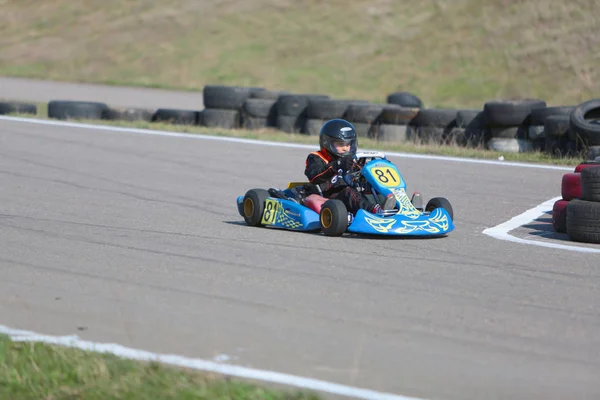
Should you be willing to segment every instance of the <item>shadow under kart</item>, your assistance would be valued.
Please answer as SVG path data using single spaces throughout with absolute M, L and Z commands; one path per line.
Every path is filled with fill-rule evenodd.
M 357 163 L 361 167 L 359 171 L 344 175 L 340 169 L 337 179 L 342 179 L 367 195 L 377 199 L 385 198 L 390 192 L 397 199 L 395 208 L 376 215 L 360 208 L 354 215 L 348 211 L 342 201 L 322 197 L 319 187 L 308 182 L 290 182 L 285 190 L 255 188 L 247 191 L 245 195 L 237 198 L 238 212 L 249 226 L 261 226 L 299 231 L 321 231 L 328 236 L 340 236 L 347 232 L 370 235 L 433 237 L 443 236 L 454 230 L 452 205 L 445 197 L 437 197 L 431 198 L 423 208 L 420 193 L 415 193 L 411 200 L 406 193 L 406 184 L 395 165 L 380 152 L 362 152 L 357 154 Z M 301 192 L 309 193 L 307 197 L 297 195 Z

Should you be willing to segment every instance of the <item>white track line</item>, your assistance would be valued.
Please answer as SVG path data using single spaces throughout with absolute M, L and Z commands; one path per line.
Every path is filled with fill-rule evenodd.
M 143 361 L 154 361 L 198 370 L 207 371 L 240 378 L 263 381 L 286 385 L 313 391 L 330 393 L 354 398 L 370 400 L 425 400 L 422 399 L 342 385 L 325 381 L 301 377 L 275 372 L 219 363 L 207 360 L 190 358 L 176 355 L 154 353 L 125 347 L 117 344 L 103 343 L 98 343 L 79 339 L 76 335 L 64 336 L 56 336 L 44 335 L 28 331 L 13 329 L 0 324 L 0 334 L 6 334 L 14 341 L 40 342 L 85 350 L 112 354 L 124 358 Z
M 533 245 L 550 248 L 566 250 L 587 253 L 600 253 L 600 249 L 589 248 L 548 242 L 524 239 L 513 236 L 507 233 L 519 227 L 535 220 L 546 213 L 552 210 L 554 203 L 563 197 L 556 197 L 545 202 L 505 222 L 494 227 L 485 229 L 482 233 L 498 239 L 528 245 Z
M 307 149 L 313 150 L 317 149 L 316 145 L 309 145 L 292 143 L 276 142 L 260 140 L 198 134 L 175 132 L 156 130 L 129 128 L 105 125 L 97 125 L 62 121 L 15 117 L 0 116 L 0 120 L 27 123 L 33 124 L 77 128 L 82 128 L 110 132 L 119 132 L 149 135 L 179 137 L 203 140 L 213 140 L 267 146 Z M 573 171 L 572 167 L 549 165 L 499 161 L 495 160 L 473 159 L 469 158 L 418 154 L 395 152 L 387 152 L 386 150 L 385 155 L 407 158 L 437 160 L 466 163 L 483 164 L 515 167 L 567 171 Z

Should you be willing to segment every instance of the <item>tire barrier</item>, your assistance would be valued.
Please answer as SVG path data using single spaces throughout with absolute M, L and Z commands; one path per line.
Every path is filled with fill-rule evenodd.
M 204 109 L 183 110 L 166 108 L 152 110 L 133 108 L 114 108 L 104 103 L 68 100 L 51 100 L 48 104 L 48 117 L 58 119 L 96 119 L 155 122 L 202 126 L 227 129 L 274 129 L 293 134 L 317 135 L 323 122 L 333 118 L 344 118 L 354 124 L 359 136 L 390 143 L 414 142 L 488 149 L 501 153 L 513 153 L 539 151 L 560 157 L 583 155 L 584 159 L 591 160 L 600 156 L 600 99 L 592 99 L 580 104 L 550 107 L 541 99 L 491 100 L 484 103 L 482 108 L 469 110 L 427 108 L 419 97 L 409 92 L 395 92 L 388 95 L 385 103 L 374 103 L 358 99 L 335 99 L 323 94 L 298 94 L 283 90 L 270 90 L 265 88 L 221 85 L 206 85 L 203 90 Z M 37 105 L 28 103 L 0 102 L 0 114 L 20 113 L 37 114 Z
M 552 220 L 553 226 L 556 231 L 560 233 L 566 233 L 566 227 L 567 223 L 566 214 L 567 205 L 570 203 L 566 200 L 559 200 L 554 203 L 552 214 Z
M 70 119 L 106 119 L 106 115 L 109 108 L 106 104 L 98 102 L 70 101 L 63 100 L 51 100 L 48 104 L 48 117 L 51 118 L 63 120 Z
M 576 167 L 573 173 L 567 173 L 563 175 L 561 183 L 561 193 L 562 199 L 555 202 L 552 211 L 552 223 L 556 232 L 565 233 L 574 241 L 600 244 L 600 157 L 595 160 L 583 162 Z
M 37 115 L 37 105 L 28 103 L 18 102 L 0 102 L 0 115 L 3 115 L 15 113 Z
M 568 201 L 577 198 L 581 197 L 581 173 L 568 173 L 563 175 L 561 185 L 561 195 L 563 200 Z

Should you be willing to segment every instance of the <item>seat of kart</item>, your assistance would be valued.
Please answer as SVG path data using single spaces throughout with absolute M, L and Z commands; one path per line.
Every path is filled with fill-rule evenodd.
M 319 214 L 322 206 L 328 199 L 322 196 L 316 194 L 312 194 L 308 196 L 307 196 L 305 200 L 304 201 L 304 205 Z
M 304 190 L 304 191 L 310 194 L 302 200 L 303 205 L 316 212 L 320 213 L 322 205 L 327 199 L 319 194 L 320 192 L 319 187 L 309 182 L 289 182 L 287 186 L 286 192 L 290 193 L 289 190 L 295 188 Z

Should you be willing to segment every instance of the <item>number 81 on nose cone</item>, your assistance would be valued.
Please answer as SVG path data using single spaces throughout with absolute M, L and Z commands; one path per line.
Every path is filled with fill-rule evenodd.
M 372 176 L 376 180 L 378 184 L 387 187 L 394 187 L 401 186 L 403 182 L 398 173 L 396 168 L 388 166 L 376 166 L 371 168 Z

